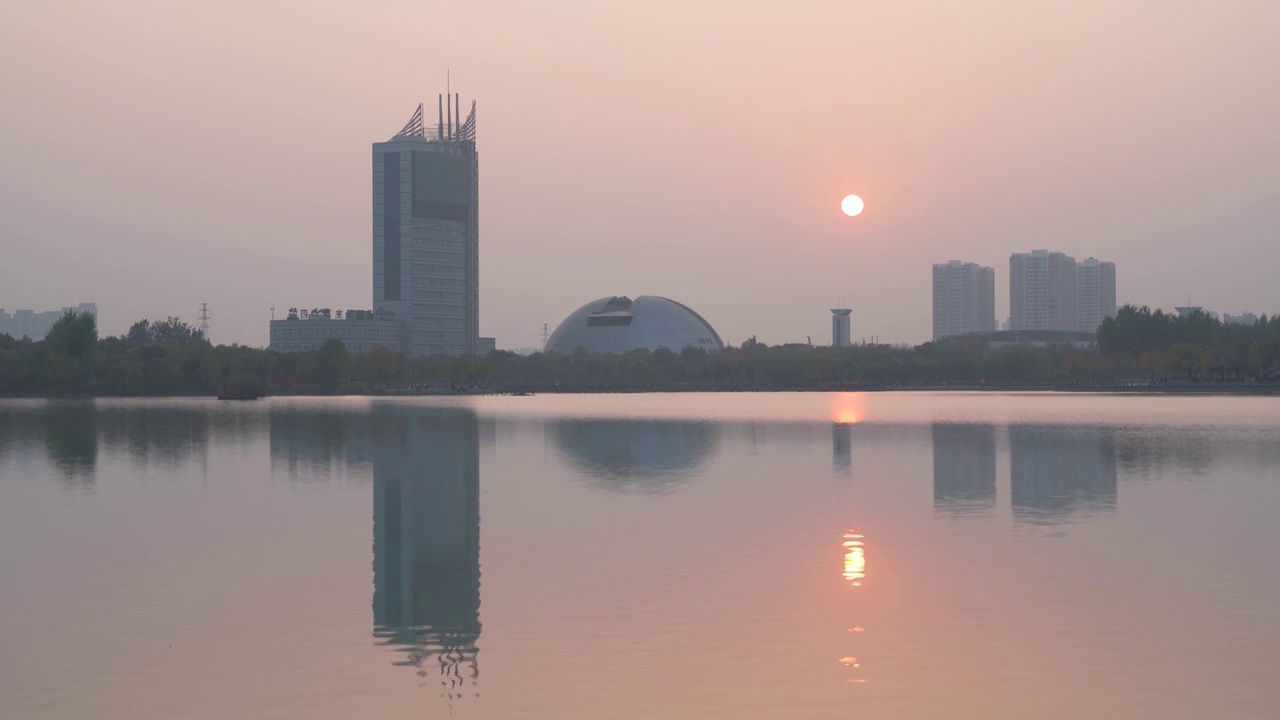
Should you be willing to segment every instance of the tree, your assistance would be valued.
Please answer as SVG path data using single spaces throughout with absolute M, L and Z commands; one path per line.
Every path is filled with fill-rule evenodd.
M 319 383 L 331 388 L 335 388 L 345 384 L 349 380 L 353 367 L 351 358 L 344 344 L 336 338 L 330 338 L 325 341 L 319 351 L 315 368 Z
M 487 378 L 489 374 L 489 368 L 484 361 L 478 359 L 462 357 L 456 357 L 445 360 L 442 365 L 441 370 L 444 377 L 451 382 L 473 384 Z
M 1157 350 L 1149 350 L 1142 353 L 1138 358 L 1138 366 L 1145 371 L 1149 372 L 1152 385 L 1155 381 L 1156 371 L 1166 366 L 1166 360 L 1163 354 Z
M 440 379 L 442 372 L 442 366 L 441 362 L 437 357 L 429 356 L 421 356 L 415 361 L 415 366 L 417 377 L 420 381 L 428 383 L 436 381 Z
M 133 324 L 125 336 L 128 343 L 135 346 L 152 344 L 157 345 L 175 346 L 210 345 L 202 331 L 195 328 L 176 317 L 170 316 L 166 320 L 150 322 L 144 319 Z
M 363 376 L 380 385 L 384 385 L 400 379 L 403 375 L 404 356 L 387 348 L 375 348 L 360 354 L 359 359 Z
M 1044 367 L 1044 353 L 1036 349 L 1017 345 L 1013 345 L 1001 349 L 998 355 L 1005 379 L 1017 382 L 1028 382 L 1037 380 Z
M 125 336 L 125 340 L 132 345 L 141 345 L 150 343 L 151 339 L 150 324 L 148 320 L 144 319 L 134 323 L 129 329 Z
M 188 345 L 203 345 L 209 343 L 204 337 L 203 332 L 181 321 L 176 317 L 170 316 L 166 321 L 152 323 L 151 330 L 153 340 L 156 344 L 177 346 Z
M 61 357 L 80 357 L 92 354 L 98 341 L 96 318 L 92 313 L 85 312 L 81 313 L 70 311 L 53 324 L 44 341 L 49 351 Z
M 1168 354 L 1168 360 L 1172 368 L 1185 374 L 1190 378 L 1194 378 L 1200 374 L 1202 350 L 1199 346 L 1189 343 L 1178 343 L 1170 348 Z

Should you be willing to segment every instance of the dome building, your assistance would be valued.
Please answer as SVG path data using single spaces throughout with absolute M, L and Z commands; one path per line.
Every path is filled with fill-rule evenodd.
M 618 296 L 602 298 L 588 303 L 572 313 L 558 326 L 547 342 L 546 351 L 565 355 L 572 354 L 580 347 L 592 353 L 622 354 L 637 349 L 656 350 L 664 347 L 677 353 L 689 346 L 713 352 L 723 349 L 724 344 L 714 329 L 697 313 L 683 304 L 659 296 L 640 296 L 634 299 Z

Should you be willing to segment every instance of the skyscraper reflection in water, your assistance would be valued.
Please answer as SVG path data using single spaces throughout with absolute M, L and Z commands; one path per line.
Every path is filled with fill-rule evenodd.
M 437 672 L 443 695 L 452 699 L 474 691 L 478 681 L 477 642 L 480 634 L 479 501 L 479 437 L 476 415 L 462 409 L 375 408 L 370 418 L 373 443 L 374 514 L 374 591 L 373 598 L 374 636 L 405 655 L 397 664 L 416 667 L 424 679 Z
M 996 432 L 994 424 L 980 424 L 934 423 L 931 429 L 933 448 L 933 494 L 935 511 L 959 515 L 978 514 L 994 509 L 996 502 Z
M 845 422 L 833 422 L 832 427 L 832 439 L 833 473 L 840 477 L 849 477 L 852 472 L 852 424 Z
M 1103 427 L 1042 425 L 1012 425 L 1009 429 L 1011 468 L 1011 500 L 1013 517 L 1016 521 L 1033 523 L 1060 522 L 1075 514 L 1091 515 L 1115 510 L 1117 495 L 1117 469 L 1115 445 L 1110 432 Z

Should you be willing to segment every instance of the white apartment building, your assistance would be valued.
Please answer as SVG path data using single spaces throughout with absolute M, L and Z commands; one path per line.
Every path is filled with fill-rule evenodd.
M 933 265 L 932 287 L 933 291 L 933 339 L 937 340 L 948 337 L 978 332 L 989 332 L 997 330 L 994 306 L 994 268 L 953 260 L 946 263 Z
M 1116 301 L 1116 267 L 1114 263 L 1090 257 L 1077 264 L 1077 330 L 1084 332 L 1096 332 L 1104 319 L 1115 316 L 1117 308 Z

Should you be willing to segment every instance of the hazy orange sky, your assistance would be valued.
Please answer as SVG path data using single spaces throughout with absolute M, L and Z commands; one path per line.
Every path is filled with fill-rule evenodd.
M 1223 312 L 1280 312 L 1280 77 L 1280 2 L 917 2 L 296 2 L 47 2 L 10 3 L 0 22 L 0 307 L 47 309 L 80 302 L 98 302 L 102 334 L 120 334 L 137 318 L 176 315 L 192 321 L 201 302 L 210 303 L 215 341 L 266 344 L 269 307 L 369 308 L 371 300 L 371 144 L 394 135 L 421 100 L 433 105 L 451 67 L 454 90 L 477 102 L 481 195 L 481 332 L 507 348 L 535 346 L 544 321 L 552 326 L 585 301 L 608 294 L 664 294 L 698 309 L 728 342 L 830 341 L 829 312 L 838 294 L 854 308 L 852 337 L 917 342 L 930 335 L 930 264 L 958 258 L 997 268 L 997 319 L 1007 316 L 1008 254 L 1042 247 L 1118 263 L 1118 301 L 1169 307 L 1187 300 Z M 866 198 L 867 212 L 853 220 L 839 214 L 839 200 L 852 191 Z

